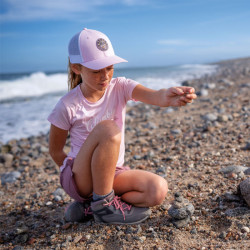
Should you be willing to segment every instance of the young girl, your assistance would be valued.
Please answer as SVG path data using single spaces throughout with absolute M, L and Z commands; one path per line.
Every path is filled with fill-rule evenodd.
M 151 216 L 149 207 L 161 204 L 167 194 L 168 188 L 166 180 L 159 176 L 150 172 L 139 170 L 131 170 L 123 165 L 125 149 L 124 138 L 124 128 L 126 103 L 132 99 L 146 103 L 163 107 L 172 106 L 182 106 L 192 102 L 196 97 L 194 88 L 188 87 L 178 87 L 156 91 L 145 87 L 133 80 L 122 77 L 112 78 L 114 70 L 113 65 L 127 61 L 115 55 L 110 41 L 107 36 L 96 30 L 84 29 L 73 37 L 70 41 L 68 49 L 69 55 L 69 86 L 71 90 L 61 98 L 48 118 L 51 123 L 49 149 L 52 158 L 60 168 L 60 181 L 63 188 L 75 201 L 66 212 L 66 219 L 70 221 L 80 221 L 92 214 L 96 222 L 120 224 L 128 224 L 139 223 Z M 63 149 L 69 132 L 71 140 L 71 151 L 67 156 Z

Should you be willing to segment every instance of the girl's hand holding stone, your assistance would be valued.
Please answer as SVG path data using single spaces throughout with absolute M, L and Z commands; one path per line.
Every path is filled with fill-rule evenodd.
M 192 103 L 194 99 L 198 98 L 197 97 L 195 93 L 195 89 L 191 87 L 182 86 L 180 87 L 173 87 L 166 90 L 165 95 L 167 106 L 172 106 L 176 107 L 180 106 L 184 106 L 188 103 Z

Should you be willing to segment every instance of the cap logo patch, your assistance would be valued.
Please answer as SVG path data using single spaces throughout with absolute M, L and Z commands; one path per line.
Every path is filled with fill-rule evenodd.
M 97 39 L 96 44 L 97 48 L 102 51 L 107 51 L 108 49 L 108 44 L 106 40 L 102 38 L 98 38 L 100 39 Z

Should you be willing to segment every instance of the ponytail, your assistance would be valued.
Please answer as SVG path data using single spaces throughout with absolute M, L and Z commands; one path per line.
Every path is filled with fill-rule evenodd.
M 68 86 L 69 90 L 71 90 L 81 83 L 82 81 L 81 75 L 79 74 L 74 73 L 71 68 L 71 64 L 69 60 L 68 67 Z

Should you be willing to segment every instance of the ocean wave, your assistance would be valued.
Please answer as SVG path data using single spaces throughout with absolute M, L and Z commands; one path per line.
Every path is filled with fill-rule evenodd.
M 0 81 L 0 91 L 1 95 L 0 97 L 0 101 L 8 100 L 18 98 L 35 97 L 58 92 L 67 91 L 67 74 L 59 73 L 51 75 L 47 75 L 43 72 L 37 72 L 27 76 L 26 76 L 13 80 L 4 80 Z

